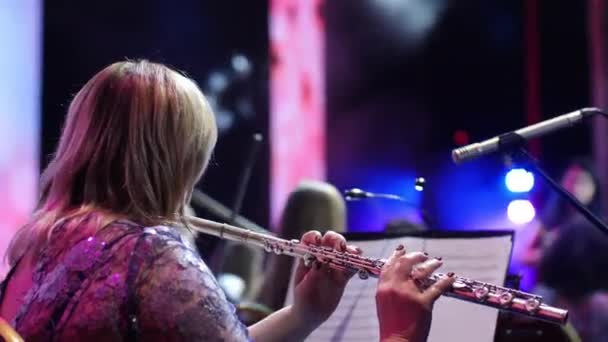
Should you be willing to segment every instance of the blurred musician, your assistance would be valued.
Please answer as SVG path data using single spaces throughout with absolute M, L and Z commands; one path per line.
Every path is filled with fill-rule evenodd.
M 308 180 L 302 182 L 290 193 L 282 213 L 279 236 L 287 240 L 296 239 L 311 227 L 325 233 L 330 227 L 333 231 L 342 232 L 346 231 L 346 207 L 341 194 L 333 185 L 324 182 Z M 263 279 L 256 300 L 275 311 L 284 305 L 293 268 L 293 259 L 285 256 L 269 254 L 267 266 L 267 275 Z
M 608 237 L 596 228 L 566 202 L 555 196 L 550 198 L 541 218 L 543 224 L 535 240 L 527 252 L 525 259 L 527 263 L 537 268 L 539 284 L 534 291 L 540 295 L 549 303 L 570 310 L 570 321 L 584 341 L 608 341 L 608 275 L 605 271 L 608 267 Z M 570 163 L 563 174 L 561 181 L 562 186 L 598 215 L 600 211 L 599 182 L 590 163 L 584 160 L 577 160 Z

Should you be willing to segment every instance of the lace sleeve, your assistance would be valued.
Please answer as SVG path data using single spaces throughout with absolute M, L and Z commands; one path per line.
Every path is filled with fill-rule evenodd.
M 136 283 L 138 333 L 142 340 L 149 341 L 249 341 L 246 327 L 237 319 L 234 306 L 229 303 L 214 277 L 197 253 L 187 248 L 180 242 L 162 249 L 164 251 L 153 259 L 146 261 Z

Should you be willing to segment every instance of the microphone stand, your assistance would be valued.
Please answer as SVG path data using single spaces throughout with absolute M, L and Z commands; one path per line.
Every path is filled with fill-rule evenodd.
M 542 169 L 538 162 L 526 149 L 523 144 L 524 140 L 520 136 L 521 142 L 516 142 L 517 138 L 514 138 L 514 141 L 509 141 L 510 146 L 514 146 L 519 145 L 519 147 L 511 152 L 505 153 L 516 161 L 522 160 L 524 166 L 540 176 L 547 184 L 563 198 L 568 201 L 571 205 L 599 230 L 608 235 L 608 225 L 586 207 L 575 197 L 557 182 Z

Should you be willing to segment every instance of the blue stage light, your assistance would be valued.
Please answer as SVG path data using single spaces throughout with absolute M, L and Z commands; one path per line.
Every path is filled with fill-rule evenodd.
M 505 181 L 506 186 L 508 190 L 512 192 L 517 193 L 529 192 L 533 188 L 534 184 L 534 175 L 530 172 L 524 169 L 518 168 L 511 170 L 506 174 Z

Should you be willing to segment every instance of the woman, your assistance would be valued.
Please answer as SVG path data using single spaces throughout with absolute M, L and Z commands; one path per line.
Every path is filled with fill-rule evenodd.
M 193 188 L 206 167 L 216 141 L 217 131 L 213 115 L 204 97 L 193 81 L 162 65 L 143 61 L 114 63 L 98 73 L 80 90 L 71 103 L 57 151 L 42 176 L 40 203 L 29 224 L 22 228 L 12 242 L 7 254 L 11 269 L 0 290 L 1 313 L 27 341 L 72 340 L 176 340 L 235 341 L 254 339 L 259 341 L 302 340 L 332 313 L 336 307 L 350 275 L 328 269 L 320 263 L 311 268 L 298 267 L 294 303 L 247 329 L 235 318 L 234 311 L 209 270 L 192 247 L 190 233 L 183 213 Z M 422 341 L 428 333 L 432 303 L 454 280 L 446 278 L 425 291 L 419 290 L 412 275 L 413 266 L 420 263 L 413 275 L 423 278 L 442 264 L 419 253 L 407 253 L 401 245 L 390 258 L 379 281 L 377 303 L 381 337 L 385 340 Z M 330 232 L 323 235 L 313 230 L 303 235 L 302 242 L 355 252 L 339 234 Z

